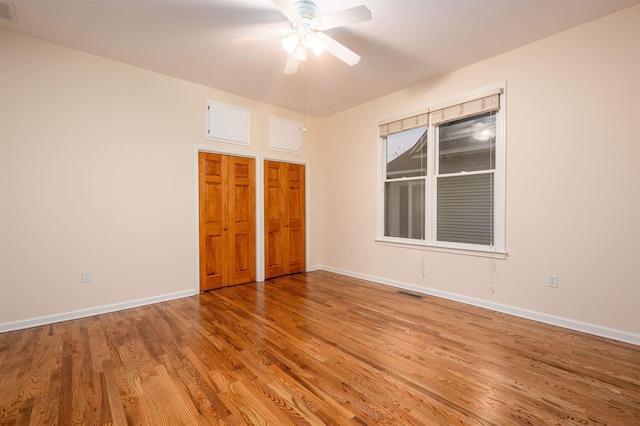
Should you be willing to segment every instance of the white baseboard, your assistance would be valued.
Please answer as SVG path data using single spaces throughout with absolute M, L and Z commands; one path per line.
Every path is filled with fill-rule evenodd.
M 191 296 L 198 294 L 194 289 L 186 291 L 171 293 L 163 295 L 102 306 L 63 313 L 4 323 L 0 323 L 0 333 L 51 324 L 59 322 L 99 315 L 142 306 L 176 299 Z
M 640 346 L 640 335 L 565 318 L 519 308 L 461 295 L 387 279 L 336 268 L 320 266 L 316 269 L 319 269 L 394 287 L 409 290 L 415 292 L 460 302 L 527 319 L 607 338 Z

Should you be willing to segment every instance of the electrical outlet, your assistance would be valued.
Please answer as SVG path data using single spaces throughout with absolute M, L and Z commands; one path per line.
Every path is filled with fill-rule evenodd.
M 352 248 L 350 248 L 349 251 L 350 256 L 354 256 L 354 249 Z
M 550 274 L 549 274 L 547 278 L 547 285 L 548 287 L 557 288 L 558 286 L 558 275 Z
M 83 271 L 82 274 L 82 283 L 90 283 L 91 281 L 91 271 Z

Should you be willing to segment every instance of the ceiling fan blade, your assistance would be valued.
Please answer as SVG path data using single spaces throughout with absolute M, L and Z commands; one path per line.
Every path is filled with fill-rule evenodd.
M 351 66 L 356 65 L 360 61 L 361 57 L 357 54 L 332 38 L 321 32 L 316 32 L 315 35 L 321 42 L 325 44 L 327 51 L 335 56 L 347 64 Z
M 287 18 L 291 23 L 297 23 L 302 20 L 302 18 L 299 13 L 293 5 L 289 0 L 271 0 L 280 10 Z
M 240 45 L 257 41 L 279 37 L 283 37 L 288 34 L 292 33 L 293 30 L 290 28 L 283 28 L 281 29 L 273 30 L 251 35 L 238 37 L 232 39 L 230 44 L 236 45 Z
M 287 61 L 286 66 L 285 64 L 284 74 L 295 74 L 297 71 L 300 61 L 292 54 L 290 54 Z
M 320 17 L 321 24 L 316 28 L 319 30 L 325 30 L 351 24 L 368 21 L 372 19 L 371 12 L 365 5 L 359 6 Z

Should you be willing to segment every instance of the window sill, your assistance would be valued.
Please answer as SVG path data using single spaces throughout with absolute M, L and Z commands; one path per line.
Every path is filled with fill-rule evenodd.
M 382 239 L 377 239 L 374 241 L 378 244 L 387 246 L 418 250 L 432 251 L 437 252 L 471 256 L 499 259 L 506 259 L 508 255 L 506 252 L 477 249 L 459 248 L 429 245 L 418 242 L 397 241 Z

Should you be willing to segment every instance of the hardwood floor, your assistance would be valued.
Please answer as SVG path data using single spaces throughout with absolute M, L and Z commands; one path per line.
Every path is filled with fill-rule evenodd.
M 640 347 L 566 330 L 438 298 L 416 299 L 399 293 L 393 288 L 320 271 L 277 278 L 262 284 L 249 284 L 215 290 L 201 295 L 100 316 L 0 334 L 0 425 L 43 425 L 56 424 L 173 425 L 245 424 L 300 425 L 545 425 L 640 425 Z

